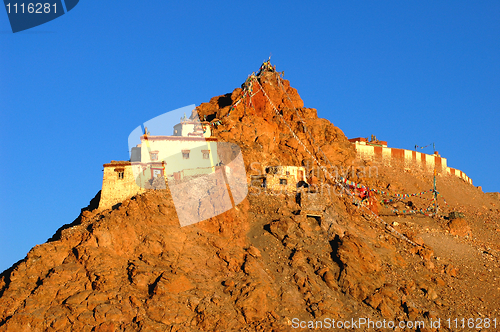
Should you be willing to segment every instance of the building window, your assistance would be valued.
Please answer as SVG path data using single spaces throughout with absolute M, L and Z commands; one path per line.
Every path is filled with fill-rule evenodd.
M 117 173 L 118 179 L 124 179 L 124 170 L 126 169 L 119 167 L 121 168 L 115 168 L 114 171 L 115 172 Z
M 189 159 L 190 151 L 191 150 L 182 150 L 182 155 L 183 159 Z
M 202 150 L 203 155 L 203 159 L 209 159 L 210 151 L 211 150 Z
M 280 185 L 287 185 L 287 179 L 280 179 Z
M 150 153 L 150 159 L 151 161 L 155 161 L 158 160 L 158 151 L 153 151 L 151 152 Z

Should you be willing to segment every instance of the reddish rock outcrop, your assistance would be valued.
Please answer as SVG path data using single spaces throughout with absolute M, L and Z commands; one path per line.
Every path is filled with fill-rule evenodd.
M 289 81 L 283 79 L 275 72 L 264 72 L 253 84 L 251 94 L 243 95 L 245 91 L 240 88 L 235 89 L 232 93 L 212 98 L 209 103 L 203 103 L 196 108 L 200 119 L 219 119 L 223 124 L 215 129 L 214 134 L 223 140 L 237 143 L 241 147 L 248 165 L 254 162 L 280 165 L 306 165 L 306 161 L 313 162 L 311 157 L 300 143 L 291 133 L 290 128 L 315 156 L 324 163 L 324 154 L 333 165 L 347 165 L 353 162 L 355 155 L 353 148 L 342 131 L 327 120 L 318 118 L 316 110 L 311 108 L 305 108 L 302 99 L 294 88 L 290 87 Z

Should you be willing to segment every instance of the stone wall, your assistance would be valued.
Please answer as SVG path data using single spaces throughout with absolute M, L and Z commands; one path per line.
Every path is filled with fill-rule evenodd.
M 99 204 L 99 209 L 101 210 L 108 209 L 128 198 L 145 191 L 145 189 L 140 187 L 136 182 L 131 162 L 121 161 L 112 161 L 112 163 L 104 164 L 103 185 L 102 183 L 101 198 Z
M 306 174 L 305 167 L 300 166 L 270 166 L 265 168 L 266 174 L 266 187 L 272 190 L 279 191 L 293 192 L 297 190 L 297 183 L 300 181 L 305 181 Z
M 188 178 L 196 176 L 205 175 L 215 173 L 218 168 L 222 168 L 219 166 L 212 166 L 214 167 L 209 167 L 190 169 L 185 169 L 179 172 L 176 172 L 179 174 L 177 180 L 183 180 L 186 178 Z M 170 177 L 167 179 L 170 180 Z
M 447 159 L 440 156 L 437 152 L 433 155 L 426 154 L 416 151 L 401 149 L 387 147 L 386 142 L 382 142 L 383 144 L 373 144 L 367 141 L 363 138 L 357 138 L 348 140 L 355 145 L 357 157 L 363 160 L 384 164 L 384 166 L 399 167 L 403 168 L 407 170 L 414 169 L 419 169 L 430 172 L 436 171 L 442 173 L 456 176 L 471 184 L 472 184 L 472 180 L 465 173 L 460 170 L 448 167 L 447 164 Z
M 99 204 L 99 209 L 102 210 L 111 208 L 124 200 L 140 193 L 143 193 L 150 183 L 153 176 L 151 164 L 122 161 L 114 161 L 104 165 L 103 183 L 101 193 L 101 198 Z M 188 180 L 196 176 L 214 173 L 220 166 L 191 169 L 185 169 L 172 175 L 164 173 L 160 176 L 164 177 L 166 182 L 175 180 L 179 181 Z
M 141 157 L 140 161 L 145 164 L 152 164 L 158 162 L 165 161 L 164 168 L 165 173 L 169 175 L 187 169 L 211 167 L 219 163 L 217 139 L 213 138 L 188 137 L 174 136 L 147 136 L 145 135 L 141 137 L 141 144 L 140 149 Z M 155 154 L 155 160 L 151 159 L 152 154 Z
M 297 187 L 297 181 L 294 175 L 269 175 L 269 173 L 266 177 L 266 188 L 276 191 L 287 192 L 292 192 L 296 191 Z
M 465 173 L 460 170 L 448 167 L 447 166 L 447 171 L 446 169 L 447 174 L 454 175 L 462 179 L 471 184 L 472 184 L 472 179 L 469 178 Z

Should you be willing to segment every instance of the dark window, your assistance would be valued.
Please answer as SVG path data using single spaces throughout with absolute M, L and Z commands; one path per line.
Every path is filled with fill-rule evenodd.
M 209 152 L 203 152 L 203 159 L 209 159 Z
M 124 179 L 124 172 L 118 172 L 118 179 Z
M 150 155 L 151 160 L 158 160 L 158 153 L 155 153 L 151 152 Z
M 189 159 L 189 153 L 190 153 L 188 149 L 187 151 L 185 150 L 184 149 L 182 153 L 183 159 Z
M 280 179 L 280 185 L 287 185 L 287 179 Z

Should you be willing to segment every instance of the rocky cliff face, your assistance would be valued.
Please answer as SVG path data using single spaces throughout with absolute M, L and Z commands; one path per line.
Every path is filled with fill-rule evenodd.
M 344 165 L 352 163 L 355 157 L 355 151 L 341 130 L 325 119 L 318 118 L 316 109 L 304 107 L 303 101 L 295 89 L 291 87 L 288 81 L 281 78 L 278 73 L 271 71 L 263 71 L 259 78 L 252 81 L 251 89 L 236 88 L 232 93 L 212 98 L 209 103 L 203 103 L 197 109 L 200 119 L 221 120 L 221 125 L 215 128 L 214 135 L 225 141 L 237 143 L 244 153 L 246 165 L 255 162 L 267 165 L 305 165 L 307 161 L 312 162 L 311 157 L 297 139 L 305 143 L 311 153 L 315 153 L 320 147 L 324 154 L 318 154 L 318 158 L 324 162 L 324 155 L 334 165 Z M 296 134 L 297 138 L 293 136 L 291 130 Z
M 384 225 L 367 211 L 360 209 L 344 196 L 322 195 L 319 217 L 305 214 L 295 195 L 277 194 L 250 189 L 248 197 L 238 207 L 211 219 L 180 228 L 169 190 L 151 190 L 125 201 L 117 209 L 98 212 L 91 207 L 85 210 L 75 222 L 60 229 L 47 243 L 35 246 L 24 259 L 2 274 L 0 280 L 0 331 L 287 331 L 310 325 L 309 321 L 323 321 L 325 328 L 331 320 L 411 321 L 420 320 L 427 324 L 441 317 L 441 330 L 450 330 L 443 320 L 467 317 L 498 318 L 498 299 L 500 295 L 499 252 L 500 234 L 498 202 L 458 179 L 440 178 L 437 183 L 448 200 L 448 208 L 468 212 L 463 220 L 449 224 L 446 219 L 412 216 L 398 217 L 381 208 L 384 220 L 419 245 L 414 246 L 387 232 Z M 319 146 L 333 164 L 348 167 L 354 160 L 354 151 L 341 131 L 326 120 L 317 118 L 315 109 L 305 108 L 298 93 L 271 71 L 262 74 L 249 95 L 238 104 L 244 90 L 237 88 L 232 93 L 214 98 L 198 107 L 199 117 L 221 123 L 213 130 L 220 139 L 237 143 L 241 147 L 248 170 L 252 162 L 268 165 L 303 165 L 311 158 L 283 122 L 281 116 L 312 152 Z M 428 188 L 431 179 L 422 174 L 380 168 L 378 175 L 365 181 L 371 185 L 386 187 L 389 182 L 395 191 L 412 192 Z M 428 325 L 419 331 L 437 331 Z M 304 123 L 312 133 L 312 138 L 305 133 Z M 359 330 L 374 330 L 364 325 Z

